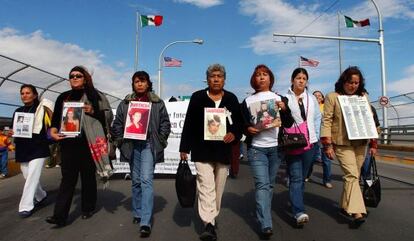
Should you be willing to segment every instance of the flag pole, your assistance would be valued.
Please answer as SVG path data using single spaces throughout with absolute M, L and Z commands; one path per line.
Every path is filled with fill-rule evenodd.
M 298 65 L 299 69 L 301 66 L 301 62 L 300 59 L 301 61 L 301 56 L 298 56 Z
M 136 34 L 135 51 L 135 57 L 134 68 L 134 72 L 136 72 L 138 68 L 138 53 L 139 45 L 138 47 L 139 35 L 139 22 L 140 24 L 139 19 L 140 19 L 139 16 L 140 16 L 138 11 L 136 11 Z
M 341 41 L 339 38 L 338 43 L 338 49 L 339 65 L 339 75 L 341 75 L 342 71 L 342 63 L 341 46 Z M 338 20 L 338 37 L 342 36 L 341 35 L 340 28 L 340 14 L 338 10 L 337 14 Z

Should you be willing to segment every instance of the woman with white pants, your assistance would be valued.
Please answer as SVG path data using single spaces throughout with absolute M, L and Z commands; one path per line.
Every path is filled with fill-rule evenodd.
M 40 184 L 40 178 L 42 169 L 46 158 L 50 155 L 47 137 L 47 131 L 44 122 L 45 109 L 51 115 L 51 109 L 53 109 L 53 103 L 46 101 L 39 102 L 38 93 L 35 87 L 32 85 L 23 84 L 20 89 L 20 93 L 21 99 L 24 105 L 15 110 L 14 116 L 20 113 L 34 113 L 34 118 L 32 136 L 31 138 L 16 137 L 14 138 L 15 148 L 15 156 L 16 162 L 19 162 L 23 176 L 26 179 L 19 207 L 19 214 L 22 218 L 26 218 L 32 215 L 35 206 L 41 204 L 46 199 L 47 195 L 46 191 L 43 190 Z

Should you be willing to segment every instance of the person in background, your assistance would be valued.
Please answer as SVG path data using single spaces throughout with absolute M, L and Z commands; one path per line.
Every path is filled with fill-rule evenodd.
M 255 190 L 256 212 L 256 216 L 260 226 L 260 234 L 262 239 L 269 239 L 273 234 L 273 227 L 271 214 L 272 210 L 273 189 L 275 185 L 277 172 L 281 161 L 280 154 L 278 150 L 279 136 L 279 126 L 291 126 L 293 123 L 288 106 L 288 100 L 284 97 L 277 94 L 272 91 L 275 80 L 273 73 L 266 65 L 259 65 L 255 67 L 250 79 L 250 84 L 255 92 L 244 100 L 242 106 L 242 114 L 244 121 L 244 132 L 246 136 L 247 154 L 249 165 L 254 178 Z M 280 109 L 280 116 L 282 120 L 278 125 L 271 128 L 263 129 L 257 129 L 255 123 L 252 123 L 254 114 L 249 111 L 250 104 L 259 102 L 265 100 L 272 100 L 276 109 L 271 110 L 276 117 L 276 111 Z M 261 110 L 268 110 L 267 102 L 261 104 Z
M 0 179 L 7 177 L 8 173 L 8 151 L 9 151 L 12 144 L 10 137 L 11 137 L 11 132 L 9 131 L 9 127 L 4 127 L 4 128 L 0 133 L 0 153 L 1 157 L 0 162 Z
M 289 195 L 292 208 L 292 212 L 298 226 L 301 226 L 309 222 L 309 215 L 305 213 L 304 198 L 304 181 L 312 164 L 315 151 L 314 145 L 317 145 L 320 128 L 321 116 L 318 103 L 315 97 L 309 93 L 307 89 L 309 81 L 309 76 L 305 68 L 296 68 L 293 72 L 291 78 L 291 87 L 288 91 L 286 96 L 289 100 L 288 105 L 295 123 L 298 125 L 306 124 L 308 135 L 307 134 L 308 141 L 311 145 L 311 149 L 305 150 L 300 154 L 293 153 L 288 151 L 286 157 L 289 173 Z
M 146 71 L 136 71 L 132 77 L 132 93 L 126 96 L 124 100 L 118 105 L 115 118 L 112 125 L 111 134 L 115 144 L 119 149 L 121 153 L 121 162 L 129 162 L 132 182 L 132 208 L 133 224 L 140 224 L 140 233 L 141 237 L 148 237 L 151 233 L 153 217 L 154 195 L 153 185 L 154 169 L 155 164 L 164 161 L 164 150 L 167 145 L 167 140 L 171 130 L 171 126 L 169 116 L 164 101 L 158 96 L 153 93 L 152 84 L 150 77 Z M 124 139 L 124 131 L 127 119 L 131 117 L 131 113 L 128 113 L 128 106 L 131 101 L 151 102 L 151 108 L 146 140 Z M 132 114 L 141 112 L 135 112 Z
M 14 137 L 14 142 L 16 147 L 15 154 L 16 162 L 20 162 L 20 167 L 24 178 L 26 179 L 21 199 L 19 205 L 19 214 L 22 218 L 26 218 L 32 215 L 36 206 L 42 204 L 47 197 L 47 193 L 43 189 L 40 183 L 40 178 L 43 166 L 45 161 L 50 154 L 48 145 L 49 143 L 45 126 L 43 120 L 45 111 L 43 110 L 46 108 L 53 108 L 53 103 L 45 99 L 40 102 L 38 97 L 38 93 L 36 89 L 33 85 L 23 84 L 20 89 L 20 93 L 21 99 L 24 105 L 16 110 L 13 116 L 15 116 L 17 112 L 34 113 L 34 118 L 32 136 L 31 138 Z M 9 132 L 13 135 L 13 130 Z
M 92 77 L 85 67 L 81 66 L 74 66 L 69 73 L 69 82 L 71 90 L 61 93 L 56 100 L 50 131 L 50 135 L 54 141 L 58 142 L 60 146 L 61 156 L 61 169 L 62 177 L 58 192 L 54 209 L 52 216 L 47 217 L 45 221 L 58 227 L 64 227 L 66 224 L 79 175 L 81 180 L 81 203 L 82 219 L 88 219 L 92 217 L 95 210 L 97 198 L 97 191 L 96 172 L 100 175 L 103 181 L 107 180 L 112 173 L 112 170 L 109 163 L 106 134 L 113 117 L 112 111 L 108 101 L 103 93 L 97 90 L 94 86 L 92 81 Z M 81 134 L 76 137 L 67 137 L 59 132 L 61 124 L 63 109 L 63 105 L 65 101 L 85 103 L 83 109 L 85 114 L 81 121 L 80 127 Z
M 232 144 L 240 140 L 241 134 L 242 120 L 240 110 L 240 105 L 236 96 L 232 93 L 224 89 L 226 74 L 224 66 L 217 64 L 213 64 L 208 67 L 206 74 L 208 88 L 194 92 L 190 99 L 184 123 L 179 150 L 181 160 L 187 160 L 191 152 L 191 161 L 195 162 L 197 174 L 198 206 L 199 215 L 204 225 L 204 229 L 199 238 L 204 241 L 209 240 L 216 240 L 217 236 L 215 231 L 216 219 L 219 214 L 221 206 L 221 201 L 225 185 L 228 172 L 228 167 L 232 158 Z M 204 140 L 204 108 L 226 108 L 226 133 L 222 140 Z
M 306 177 L 305 182 L 308 182 L 313 171 L 313 164 L 316 162 L 322 162 L 323 174 L 323 184 L 326 188 L 330 189 L 334 187 L 333 186 L 331 182 L 331 162 L 333 161 L 326 157 L 321 144 L 318 140 L 318 144 L 314 146 L 315 150 L 315 156 L 314 156 L 312 164 Z M 320 111 L 323 117 L 324 105 L 324 96 L 322 92 L 317 90 L 313 92 L 313 94 L 316 98 L 319 104 Z
M 335 84 L 335 92 L 331 92 L 326 96 L 324 108 L 324 115 L 322 123 L 321 136 L 321 141 L 324 148 L 324 151 L 328 158 L 333 159 L 335 155 L 339 161 L 340 167 L 344 173 L 343 178 L 344 184 L 340 204 L 340 214 L 350 218 L 354 224 L 359 225 L 365 222 L 367 212 L 364 202 L 360 186 L 359 185 L 360 171 L 364 161 L 367 145 L 369 142 L 369 151 L 371 155 L 375 155 L 377 148 L 376 140 L 349 140 L 340 104 L 338 98 L 339 95 L 348 96 L 355 95 L 368 97 L 365 87 L 365 80 L 361 72 L 358 67 L 355 66 L 346 68 Z

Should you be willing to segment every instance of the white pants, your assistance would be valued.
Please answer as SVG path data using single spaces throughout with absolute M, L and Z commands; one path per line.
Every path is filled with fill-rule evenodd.
M 38 158 L 32 160 L 28 162 L 21 163 L 20 166 L 23 176 L 26 180 L 24 187 L 23 192 L 19 206 L 19 212 L 26 211 L 31 211 L 34 207 L 34 199 L 40 201 L 45 198 L 47 194 L 42 188 L 40 184 L 40 177 L 43 166 L 46 158 Z
M 195 166 L 197 171 L 197 178 L 198 200 L 198 209 L 200 217 L 204 224 L 210 223 L 215 226 L 215 219 L 218 215 L 220 211 L 222 197 L 227 177 L 228 171 L 228 166 L 220 163 L 210 163 L 195 162 Z

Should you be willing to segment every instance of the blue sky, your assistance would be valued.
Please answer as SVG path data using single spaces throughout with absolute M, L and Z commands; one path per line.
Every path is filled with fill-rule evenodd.
M 300 55 L 320 61 L 319 68 L 308 68 L 310 76 L 309 90 L 332 91 L 339 74 L 337 41 L 298 39 L 295 44 L 275 42 L 271 33 L 275 32 L 307 34 L 337 36 L 337 11 L 356 19 L 370 18 L 371 28 L 346 29 L 341 20 L 341 32 L 343 36 L 355 37 L 378 38 L 378 24 L 376 10 L 370 1 L 334 0 L 197 0 L 87 0 L 35 0 L 31 1 L 15 0 L 0 0 L 0 54 L 8 56 L 65 77 L 72 66 L 80 64 L 92 69 L 95 84 L 100 89 L 121 97 L 130 92 L 130 78 L 133 74 L 134 64 L 136 11 L 146 15 L 164 15 L 164 23 L 159 27 L 147 27 L 139 30 L 139 68 L 149 73 L 157 90 L 158 57 L 164 46 L 173 41 L 200 38 L 204 40 L 204 45 L 188 44 L 176 44 L 166 49 L 165 56 L 173 57 L 183 61 L 182 68 L 163 68 L 163 98 L 181 95 L 189 95 L 194 91 L 205 87 L 205 70 L 211 63 L 221 63 L 227 68 L 226 88 L 236 94 L 241 102 L 251 90 L 249 80 L 255 65 L 266 64 L 272 69 L 276 77 L 274 89 L 284 95 L 290 84 L 290 75 L 297 66 Z M 390 96 L 414 91 L 414 45 L 412 41 L 414 33 L 414 2 L 410 0 L 376 0 L 384 16 L 386 66 L 387 70 L 387 91 Z M 358 65 L 364 73 L 371 100 L 377 100 L 381 93 L 380 58 L 378 44 L 342 42 L 343 66 Z M 1 88 L 0 92 L 18 91 Z M 17 98 L 13 103 L 20 103 Z

